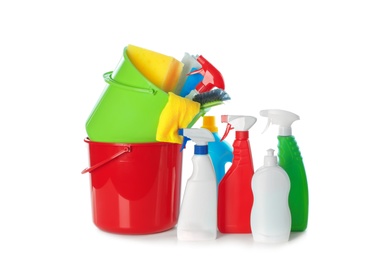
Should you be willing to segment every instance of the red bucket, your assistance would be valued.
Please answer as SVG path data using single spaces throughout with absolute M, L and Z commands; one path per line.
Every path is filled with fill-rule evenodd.
M 85 169 L 82 173 L 90 172 L 91 180 L 93 219 L 96 226 L 104 231 L 123 234 L 148 234 L 161 232 L 173 228 L 177 223 L 179 213 L 181 185 L 182 155 L 179 144 L 159 142 L 151 143 L 138 143 L 134 144 L 95 142 L 86 137 L 85 141 L 89 146 L 90 167 Z

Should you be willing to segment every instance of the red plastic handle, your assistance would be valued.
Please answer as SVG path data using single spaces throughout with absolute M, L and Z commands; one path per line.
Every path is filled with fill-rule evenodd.
M 112 156 L 88 168 L 84 169 L 81 173 L 83 174 L 89 172 L 91 172 L 97 168 L 105 164 L 114 159 L 127 152 L 131 152 L 131 148 L 130 146 L 128 147 L 123 147 L 125 148 L 121 151 L 120 151 Z

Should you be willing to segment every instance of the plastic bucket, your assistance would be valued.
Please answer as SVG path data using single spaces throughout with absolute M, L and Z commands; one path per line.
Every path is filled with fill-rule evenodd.
M 89 146 L 90 167 L 85 169 L 82 173 L 90 172 L 93 216 L 94 224 L 101 230 L 114 233 L 127 234 L 148 234 L 160 232 L 171 229 L 177 224 L 180 204 L 182 160 L 182 154 L 180 150 L 180 144 L 166 143 L 160 142 L 136 144 L 95 142 L 86 137 L 85 141 Z
M 156 133 L 160 115 L 168 100 L 168 94 L 152 83 L 139 72 L 131 62 L 126 53 L 127 46 L 123 52 L 122 58 L 114 71 L 105 73 L 104 76 L 107 85 L 101 96 L 92 111 L 86 123 L 86 130 L 90 140 L 102 142 L 135 143 L 156 142 Z

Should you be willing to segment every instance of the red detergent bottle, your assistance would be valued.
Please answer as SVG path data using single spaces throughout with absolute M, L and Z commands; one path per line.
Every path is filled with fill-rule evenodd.
M 231 129 L 235 129 L 236 134 L 233 144 L 233 160 L 231 166 L 221 181 L 218 188 L 218 201 L 217 218 L 218 228 L 221 233 L 251 233 L 250 218 L 253 201 L 253 194 L 251 188 L 251 182 L 254 172 L 252 156 L 249 138 L 249 129 L 256 123 L 257 119 L 253 116 L 233 115 L 221 115 L 221 122 L 228 123 L 225 133 L 221 140 L 225 139 Z

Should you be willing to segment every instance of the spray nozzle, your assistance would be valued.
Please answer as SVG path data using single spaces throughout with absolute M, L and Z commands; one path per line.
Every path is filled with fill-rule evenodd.
M 222 141 L 226 138 L 229 133 L 231 129 L 235 129 L 237 131 L 247 131 L 254 125 L 257 120 L 256 118 L 252 116 L 234 115 L 222 115 L 221 118 L 221 122 L 223 123 L 227 123 L 227 126 L 224 134 L 220 141 Z
M 268 110 L 262 110 L 260 111 L 260 115 L 268 118 L 268 121 L 266 127 L 263 132 L 263 133 L 267 130 L 271 123 L 278 125 L 279 125 L 279 135 L 282 136 L 288 136 L 292 135 L 292 131 L 291 126 L 293 122 L 300 119 L 299 116 L 291 112 L 285 110 L 275 109 L 270 109 Z
M 184 149 L 188 140 L 191 140 L 195 142 L 197 146 L 207 146 L 209 141 L 210 142 L 214 142 L 215 140 L 214 136 L 213 135 L 210 131 L 210 130 L 203 128 L 182 128 L 184 129 L 179 129 L 178 134 L 184 136 L 183 145 L 182 143 L 181 151 Z
M 197 61 L 201 64 L 202 67 L 187 74 L 190 75 L 199 73 L 204 76 L 202 80 L 195 88 L 199 94 L 200 93 L 201 93 L 209 91 L 215 87 L 216 87 L 223 90 L 225 89 L 224 81 L 222 76 L 220 72 L 209 62 L 201 55 L 197 57 Z

